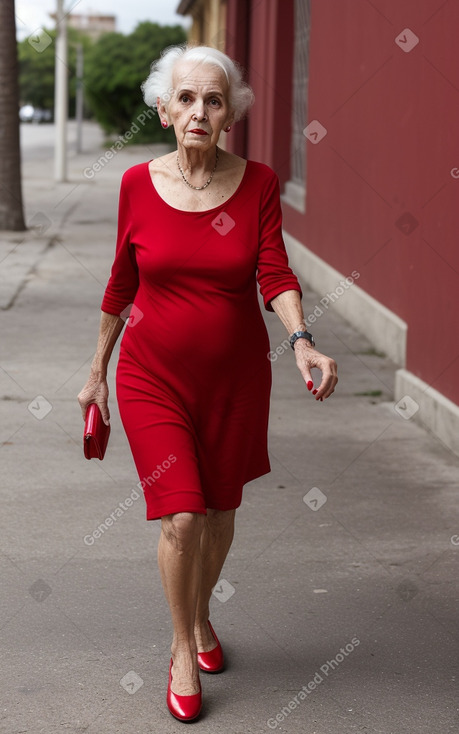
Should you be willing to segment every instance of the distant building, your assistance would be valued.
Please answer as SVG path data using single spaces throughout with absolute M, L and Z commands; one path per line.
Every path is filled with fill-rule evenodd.
M 90 14 L 68 14 L 67 21 L 68 26 L 88 35 L 92 40 L 96 40 L 105 33 L 116 31 L 116 16 L 112 15 L 105 15 L 89 13 Z M 55 20 L 57 15 L 51 12 L 50 16 Z

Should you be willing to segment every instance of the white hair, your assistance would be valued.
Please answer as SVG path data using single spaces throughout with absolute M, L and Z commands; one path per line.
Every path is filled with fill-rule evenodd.
M 236 121 L 242 119 L 254 101 L 254 95 L 250 86 L 243 81 L 243 72 L 241 67 L 227 55 L 220 51 L 211 47 L 185 44 L 168 47 L 162 52 L 161 57 L 152 63 L 150 73 L 148 77 L 141 86 L 145 102 L 150 107 L 157 108 L 158 96 L 166 107 L 174 92 L 172 80 L 175 66 L 178 61 L 194 61 L 213 65 L 219 67 L 224 73 L 228 83 L 228 103 Z

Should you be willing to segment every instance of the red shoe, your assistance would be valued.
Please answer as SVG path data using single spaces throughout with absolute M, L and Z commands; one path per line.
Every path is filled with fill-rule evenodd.
M 224 667 L 224 659 L 221 645 L 217 637 L 209 620 L 207 621 L 211 632 L 217 644 L 215 648 L 210 651 L 198 653 L 198 664 L 201 671 L 208 673 L 218 673 L 223 671 Z
M 173 661 L 171 657 L 169 672 L 169 679 L 167 693 L 167 705 L 170 712 L 176 719 L 183 721 L 191 721 L 197 718 L 201 712 L 202 704 L 202 694 L 201 685 L 198 694 L 186 695 L 178 695 L 171 691 L 172 677 L 172 669 Z

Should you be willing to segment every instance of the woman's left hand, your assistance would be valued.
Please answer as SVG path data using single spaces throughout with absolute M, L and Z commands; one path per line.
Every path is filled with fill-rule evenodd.
M 322 400 L 329 397 L 333 392 L 338 381 L 337 370 L 337 366 L 336 361 L 322 354 L 312 347 L 303 339 L 298 339 L 295 343 L 294 348 L 297 365 L 308 388 L 308 390 L 312 390 L 316 400 Z M 318 388 L 313 389 L 313 382 L 310 370 L 314 367 L 318 368 L 322 374 L 321 382 Z

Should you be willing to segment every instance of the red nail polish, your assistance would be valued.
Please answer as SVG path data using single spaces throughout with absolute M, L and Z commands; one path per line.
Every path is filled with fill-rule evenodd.
M 317 394 L 318 390 L 316 389 L 314 389 L 312 394 L 315 395 Z
M 307 387 L 309 391 L 313 388 L 313 383 L 311 380 L 307 382 Z

